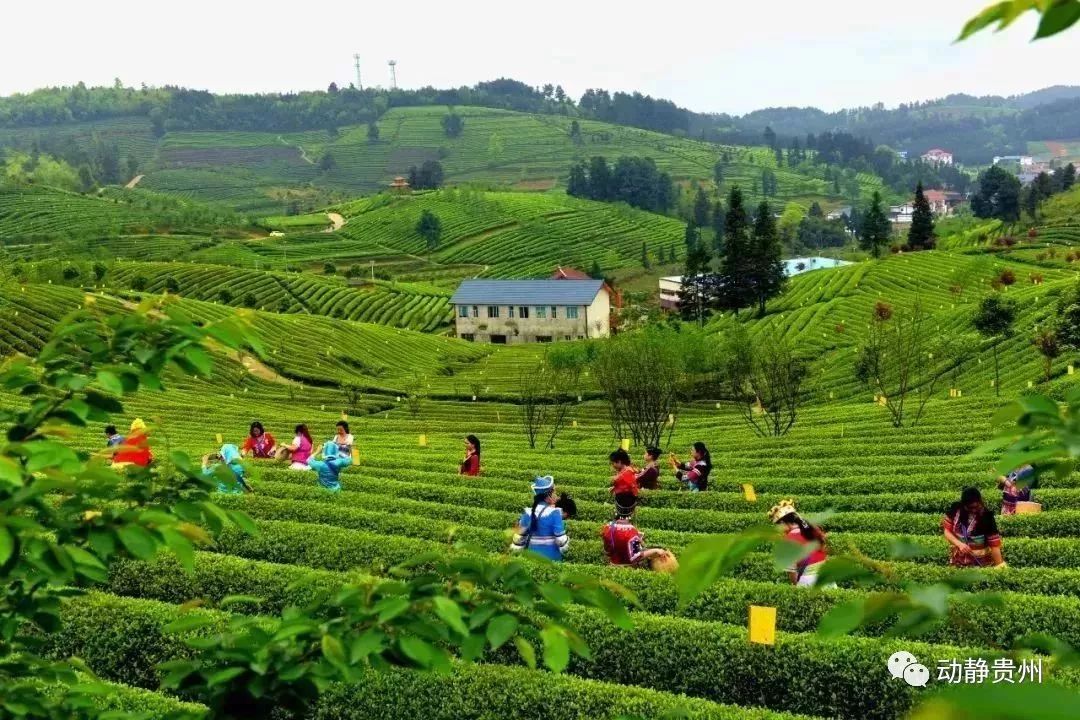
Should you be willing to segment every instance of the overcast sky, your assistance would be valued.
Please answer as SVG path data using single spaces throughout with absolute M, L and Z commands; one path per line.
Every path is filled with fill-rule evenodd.
M 640 3 L 629 0 L 542 0 L 535 2 L 457 0 L 251 2 L 247 0 L 193 0 L 167 4 L 127 0 L 3 2 L 0 25 L 7 29 L 0 44 L 0 95 L 83 81 L 90 85 L 109 84 L 117 76 L 127 85 L 179 85 L 221 92 L 324 89 L 331 80 L 341 85 L 354 80 L 352 53 L 360 53 L 364 84 L 389 85 L 387 59 L 396 59 L 400 87 L 467 85 L 505 75 L 531 84 L 560 83 L 576 99 L 587 87 L 642 91 L 696 110 L 739 113 L 766 106 L 811 105 L 830 110 L 882 101 L 888 105 L 960 92 L 1009 95 L 1053 85 L 1080 82 L 1074 69 L 1080 56 L 1080 29 L 1031 44 L 1034 17 L 999 35 L 987 34 L 953 46 L 963 22 L 991 0 L 758 0 Z

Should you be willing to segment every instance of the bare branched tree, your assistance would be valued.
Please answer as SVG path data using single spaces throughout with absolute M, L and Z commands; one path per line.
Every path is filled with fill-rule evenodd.
M 957 364 L 950 356 L 948 345 L 939 341 L 935 330 L 930 326 L 920 301 L 916 300 L 910 309 L 895 310 L 880 302 L 873 313 L 866 342 L 860 351 L 855 364 L 856 377 L 874 391 L 882 405 L 887 408 L 893 427 L 917 426 L 938 384 Z M 911 414 L 909 400 L 914 393 L 915 412 Z
M 744 327 L 735 327 L 729 338 L 726 362 L 722 372 L 728 391 L 734 399 L 744 421 L 762 437 L 778 437 L 787 433 L 796 422 L 799 406 L 804 396 L 803 385 L 808 373 L 806 362 L 795 355 L 789 343 L 783 339 L 765 333 L 752 339 Z
M 659 329 L 650 329 L 641 332 L 619 335 L 601 345 L 593 362 L 594 376 L 609 404 L 610 420 L 616 438 L 629 437 L 638 445 L 658 445 L 670 415 L 674 415 L 678 408 L 680 391 L 685 385 L 685 362 L 681 348 L 684 344 L 677 332 Z

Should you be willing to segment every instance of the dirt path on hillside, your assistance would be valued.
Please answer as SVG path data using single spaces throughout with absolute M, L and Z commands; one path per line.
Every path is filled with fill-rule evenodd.
M 299 152 L 302 160 L 309 164 L 314 165 L 314 161 L 310 159 L 307 155 L 305 150 L 302 146 L 298 145 L 292 145 L 287 142 L 280 134 L 277 138 L 280 142 L 288 147 L 292 147 L 296 148 Z
M 325 232 L 334 232 L 343 227 L 346 221 L 344 217 L 338 213 L 328 212 L 330 213 L 326 213 L 332 223 L 331 227 L 323 231 Z
M 144 177 L 142 173 L 133 178 L 125 185 L 125 189 L 131 189 L 135 188 Z

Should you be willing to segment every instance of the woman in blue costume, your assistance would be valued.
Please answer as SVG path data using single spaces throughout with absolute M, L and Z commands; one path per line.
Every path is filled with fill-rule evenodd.
M 554 482 L 552 476 L 536 477 L 532 485 L 533 496 L 533 504 L 525 509 L 519 521 L 511 550 L 515 551 L 530 550 L 551 560 L 561 561 L 567 550 L 569 541 L 565 528 L 562 510 L 556 506 Z
M 229 483 L 222 479 L 218 478 L 218 492 L 237 494 L 253 491 L 246 481 L 245 469 L 242 463 L 240 451 L 235 444 L 223 444 L 218 453 L 205 455 L 202 460 L 202 469 L 203 475 L 208 477 L 216 475 L 221 462 L 232 472 L 234 483 Z
M 323 446 L 321 460 L 314 457 L 309 458 L 307 465 L 317 472 L 318 480 L 322 487 L 335 492 L 341 489 L 339 477 L 341 470 L 352 464 L 352 459 L 350 454 L 341 455 L 339 445 L 333 441 L 328 441 Z

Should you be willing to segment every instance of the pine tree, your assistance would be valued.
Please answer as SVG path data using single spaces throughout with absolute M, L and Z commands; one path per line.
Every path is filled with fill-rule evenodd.
M 1075 185 L 1076 179 L 1076 166 L 1071 162 L 1062 169 L 1062 176 L 1061 183 L 1062 191 L 1066 191 L 1070 189 Z
M 707 250 L 698 242 L 688 249 L 679 295 L 679 308 L 682 318 L 703 324 L 715 306 L 715 277 L 710 267 L 711 258 Z M 687 228 L 694 228 L 691 224 Z
M 859 244 L 861 248 L 872 253 L 875 258 L 880 257 L 881 251 L 890 242 L 892 231 L 891 223 L 883 208 L 880 192 L 875 191 L 872 197 L 871 204 L 862 219 L 859 235 Z
M 643 268 L 647 270 L 651 268 L 651 264 L 649 258 L 647 245 L 645 241 L 643 241 L 641 251 L 641 263 Z
M 782 291 L 787 279 L 782 258 L 782 249 L 776 223 L 771 207 L 767 201 L 762 201 L 759 206 L 755 220 L 751 242 L 749 248 L 749 266 L 751 273 L 751 280 L 755 293 L 760 315 L 764 316 L 766 301 L 770 298 L 776 296 Z
M 714 205 L 712 211 L 713 247 L 714 253 L 718 256 L 722 256 L 724 252 L 725 218 L 724 208 L 721 202 L 717 201 Z
M 584 162 L 580 162 L 571 167 L 570 173 L 567 185 L 567 194 L 574 197 L 590 197 L 589 180 Z
M 709 222 L 709 206 L 708 199 L 704 190 L 701 186 L 698 186 L 692 210 L 692 221 L 699 229 L 708 226 Z
M 742 192 L 738 186 L 733 186 L 729 194 L 728 205 L 725 220 L 725 254 L 722 259 L 718 282 L 718 294 L 722 306 L 736 311 L 751 304 L 754 300 L 754 289 L 751 283 L 750 252 L 750 238 L 749 225 Z
M 603 279 L 603 272 L 599 264 L 598 260 L 594 259 L 589 272 L 589 276 L 594 279 Z
M 913 250 L 930 249 L 934 246 L 934 221 L 932 211 L 924 193 L 922 182 L 917 184 L 911 226 L 908 233 L 908 246 Z
M 686 245 L 687 255 L 688 256 L 695 251 L 700 244 L 700 234 L 696 225 L 692 221 L 686 225 L 684 236 L 684 244 Z

